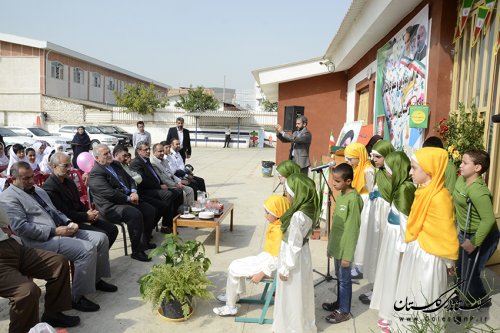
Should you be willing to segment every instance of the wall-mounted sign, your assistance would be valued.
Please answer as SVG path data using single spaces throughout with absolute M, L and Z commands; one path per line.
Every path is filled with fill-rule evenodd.
M 412 128 L 428 128 L 429 106 L 427 105 L 411 105 L 410 108 L 410 112 L 409 127 Z

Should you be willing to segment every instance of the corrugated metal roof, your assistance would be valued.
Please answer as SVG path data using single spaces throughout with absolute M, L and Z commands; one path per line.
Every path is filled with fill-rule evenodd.
M 252 112 L 246 111 L 200 111 L 196 112 L 189 112 L 184 115 L 187 116 L 204 117 L 208 117 L 215 118 L 213 117 L 224 118 L 249 118 L 253 116 Z

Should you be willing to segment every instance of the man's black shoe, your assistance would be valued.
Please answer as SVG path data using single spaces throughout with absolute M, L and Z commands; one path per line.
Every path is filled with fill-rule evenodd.
M 362 294 L 359 296 L 359 300 L 360 300 L 362 304 L 369 305 L 371 303 L 371 299 L 370 297 L 365 295 L 366 294 Z
M 322 308 L 327 311 L 332 312 L 339 309 L 339 305 L 337 301 L 336 302 L 330 303 L 324 303 L 322 304 Z
M 80 323 L 80 319 L 79 316 L 73 316 L 65 315 L 65 314 L 61 312 L 56 312 L 58 313 L 44 313 L 41 318 L 41 322 L 45 322 L 49 324 L 54 327 L 72 327 L 76 326 Z
M 147 246 L 148 249 L 155 249 L 157 247 L 155 243 L 148 243 Z
M 143 251 L 139 252 L 135 252 L 131 254 L 131 258 L 140 261 L 147 262 L 151 261 L 151 257 L 150 259 Z
M 97 304 L 87 299 L 86 299 L 83 295 L 78 302 L 72 302 L 72 308 L 84 312 L 95 312 L 99 310 L 100 306 Z
M 111 284 L 106 282 L 103 280 L 99 280 L 96 284 L 96 289 L 101 291 L 108 292 L 115 292 L 118 290 L 117 286 Z

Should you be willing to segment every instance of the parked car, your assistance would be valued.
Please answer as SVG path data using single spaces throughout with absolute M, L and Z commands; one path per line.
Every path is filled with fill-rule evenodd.
M 17 143 L 21 144 L 26 147 L 29 147 L 37 141 L 27 136 L 22 136 L 15 133 L 15 132 L 8 128 L 4 127 L 0 127 L 0 135 L 2 136 L 5 143 L 5 153 L 8 154 L 11 146 Z
M 117 127 L 110 125 L 97 125 L 99 126 L 95 126 L 105 134 L 117 137 L 120 145 L 128 146 L 132 146 L 132 139 L 133 135 L 121 129 L 121 133 L 117 128 Z
M 118 144 L 118 138 L 108 135 L 102 133 L 97 127 L 93 126 L 85 126 L 85 129 L 89 136 L 91 140 L 91 149 L 98 144 L 105 144 L 109 146 L 114 146 Z M 69 133 L 73 135 L 77 132 L 77 130 L 80 125 L 66 125 L 59 128 L 58 132 L 64 135 L 66 135 Z
M 66 136 L 62 136 L 59 134 L 53 134 L 49 132 L 42 128 L 36 127 L 19 127 L 9 126 L 8 128 L 20 135 L 27 136 L 32 138 L 37 141 L 44 141 L 49 145 L 53 147 L 57 144 L 59 144 L 63 147 L 63 151 L 68 152 L 72 150 L 70 143 L 72 139 Z

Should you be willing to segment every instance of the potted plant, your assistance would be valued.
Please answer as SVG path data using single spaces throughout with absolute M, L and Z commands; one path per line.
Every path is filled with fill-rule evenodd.
M 213 285 L 211 281 L 207 277 L 206 273 L 211 263 L 209 259 L 205 257 L 205 249 L 201 242 L 195 240 L 183 241 L 178 235 L 167 234 L 163 243 L 157 248 L 150 252 L 150 256 L 164 256 L 166 262 L 154 265 L 149 273 L 141 277 L 139 281 L 140 287 L 140 291 L 142 298 L 152 303 L 153 309 L 158 309 L 162 315 L 168 318 L 176 320 L 184 320 L 188 318 L 193 311 L 193 297 L 197 297 L 203 299 L 212 299 L 213 295 L 209 290 Z

